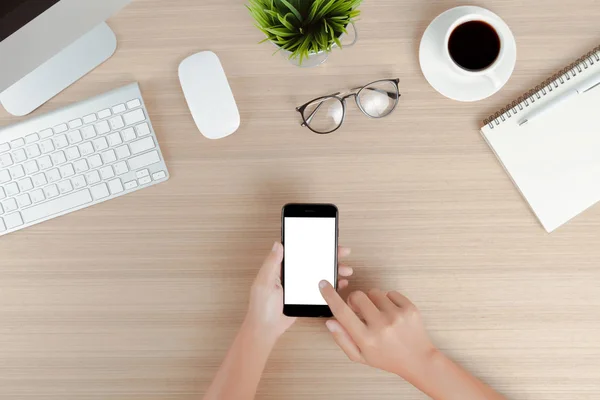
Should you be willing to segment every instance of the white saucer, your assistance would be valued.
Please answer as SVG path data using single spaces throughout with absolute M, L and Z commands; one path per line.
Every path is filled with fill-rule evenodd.
M 516 44 L 514 36 L 506 23 L 498 16 L 490 11 L 480 7 L 470 6 L 461 6 L 446 11 L 434 19 L 425 31 L 420 44 L 419 57 L 421 68 L 425 77 L 432 87 L 443 95 L 451 99 L 467 102 L 477 101 L 491 96 L 504 86 L 509 79 L 514 69 L 516 62 Z M 499 33 L 503 37 L 504 55 L 500 63 L 495 70 L 497 82 L 484 75 L 478 75 L 468 76 L 457 71 L 457 68 L 450 59 L 446 57 L 445 40 L 447 31 L 458 19 L 471 14 L 476 14 L 485 16 L 496 21 L 495 25 Z

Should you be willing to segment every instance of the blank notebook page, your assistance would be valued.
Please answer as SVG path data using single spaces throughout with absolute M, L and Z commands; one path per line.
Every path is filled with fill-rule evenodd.
M 600 86 L 587 92 L 573 97 L 526 124 L 518 127 L 518 123 L 534 109 L 553 97 L 558 96 L 570 89 L 580 80 L 600 72 L 598 62 L 594 67 L 565 83 L 532 104 L 526 109 L 491 128 L 488 124 L 481 129 L 483 135 L 546 230 L 551 232 L 600 200 Z

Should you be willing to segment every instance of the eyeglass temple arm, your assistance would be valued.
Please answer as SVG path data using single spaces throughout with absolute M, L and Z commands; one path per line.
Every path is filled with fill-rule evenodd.
M 305 126 L 310 123 L 315 114 L 323 104 L 324 102 L 325 101 L 321 101 L 315 108 L 307 118 L 306 116 L 306 122 L 302 122 L 301 126 Z M 329 95 L 332 97 L 340 94 L 340 92 L 336 92 L 336 93 Z
M 391 99 L 395 100 L 396 96 L 396 95 L 395 91 L 394 93 L 387 91 L 379 89 L 367 87 L 356 87 L 358 88 L 353 88 L 351 89 L 352 91 L 362 89 L 370 90 L 378 92 L 385 92 L 386 95 Z M 398 94 L 399 98 L 401 96 L 399 92 Z

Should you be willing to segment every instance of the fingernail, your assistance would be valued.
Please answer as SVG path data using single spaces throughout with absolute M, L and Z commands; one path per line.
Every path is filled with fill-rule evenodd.
M 327 320 L 325 324 L 329 331 L 333 333 L 334 332 L 338 332 L 338 325 L 332 320 Z
M 326 280 L 321 280 L 319 283 L 319 287 L 322 289 L 326 287 L 327 287 L 328 283 Z
M 275 242 L 272 248 L 272 252 L 276 252 L 278 250 L 279 246 L 279 242 Z

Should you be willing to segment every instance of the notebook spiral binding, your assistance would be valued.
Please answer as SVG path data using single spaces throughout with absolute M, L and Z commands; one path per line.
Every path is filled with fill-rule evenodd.
M 596 63 L 600 63 L 600 46 L 597 47 L 568 66 L 559 71 L 549 78 L 532 89 L 522 95 L 514 101 L 484 120 L 484 126 L 488 125 L 491 130 L 497 125 L 528 107 L 530 104 L 543 97 L 569 80 Z

